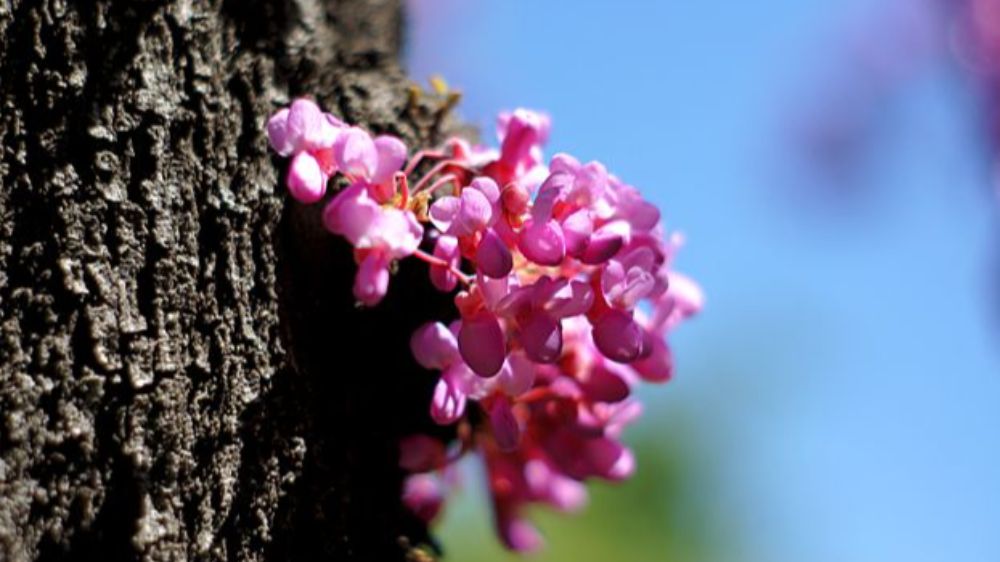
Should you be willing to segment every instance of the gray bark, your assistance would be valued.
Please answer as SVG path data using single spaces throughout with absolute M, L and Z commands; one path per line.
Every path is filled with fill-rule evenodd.
M 283 162 L 269 154 L 263 127 L 268 115 L 296 95 L 309 94 L 350 122 L 400 135 L 413 146 L 438 141 L 447 122 L 439 99 L 413 96 L 399 66 L 401 7 L 391 0 L 288 0 L 140 1 L 0 0 L 0 560 L 403 560 L 406 544 L 426 540 L 425 530 L 399 506 L 398 436 L 424 427 L 430 380 L 411 363 L 405 343 L 416 319 L 447 311 L 445 298 L 404 290 L 396 279 L 386 302 L 373 312 L 356 310 L 349 290 L 354 268 L 348 249 L 320 229 L 316 209 L 295 205 L 283 193 Z M 423 269 L 413 266 L 400 272 L 411 287 L 423 283 Z

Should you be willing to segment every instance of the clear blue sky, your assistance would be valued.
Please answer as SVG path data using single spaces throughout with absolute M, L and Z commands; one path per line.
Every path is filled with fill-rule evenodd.
M 466 94 L 460 112 L 492 135 L 492 114 L 519 105 L 549 110 L 555 125 L 549 149 L 601 160 L 660 205 L 669 224 L 689 237 L 678 266 L 701 281 L 709 297 L 705 314 L 673 337 L 679 361 L 678 380 L 646 393 L 656 409 L 684 409 L 714 468 L 703 496 L 740 546 L 739 559 L 769 562 L 995 562 L 1000 559 L 1000 279 L 998 213 L 979 160 L 970 101 L 946 71 L 928 73 L 895 100 L 894 124 L 877 145 L 877 163 L 860 196 L 845 204 L 783 174 L 794 154 L 781 132 L 790 100 L 838 50 L 838 29 L 879 8 L 879 0 L 655 1 L 532 1 L 472 2 L 424 0 L 411 41 L 411 72 L 416 78 L 438 71 Z M 670 417 L 651 415 L 641 424 L 652 433 Z

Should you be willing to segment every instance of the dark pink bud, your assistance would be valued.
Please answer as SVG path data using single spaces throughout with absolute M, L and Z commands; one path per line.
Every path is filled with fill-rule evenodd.
M 498 522 L 499 532 L 506 546 L 512 550 L 523 553 L 527 553 L 537 551 L 543 544 L 541 536 L 531 523 L 521 518 L 509 518 Z
M 373 306 L 379 303 L 386 294 L 389 281 L 388 259 L 378 253 L 372 252 L 362 262 L 356 274 L 353 291 L 356 298 L 365 305 Z
M 510 251 L 501 239 L 491 229 L 486 231 L 476 251 L 476 260 L 478 268 L 488 277 L 496 279 L 505 278 L 513 268 L 513 259 Z
M 585 393 L 592 401 L 613 403 L 622 401 L 630 395 L 630 388 L 623 378 L 609 369 L 600 365 L 589 371 L 580 383 Z
M 670 349 L 661 337 L 652 336 L 651 341 L 651 352 L 648 357 L 642 358 L 632 363 L 631 365 L 639 375 L 643 379 L 650 382 L 660 383 L 668 381 L 672 377 L 673 371 L 673 358 Z
M 522 324 L 519 334 L 519 339 L 528 357 L 537 363 L 553 363 L 559 359 L 562 349 L 562 330 L 559 322 L 543 312 L 539 312 L 532 315 Z
M 483 377 L 491 377 L 497 374 L 503 365 L 506 355 L 506 346 L 503 331 L 497 318 L 493 314 L 486 312 L 481 312 L 469 318 L 463 318 L 458 337 L 459 349 L 465 363 L 477 374 Z
M 404 504 L 418 517 L 425 522 L 429 523 L 435 519 L 441 511 L 444 503 L 444 493 L 440 481 L 431 474 L 415 474 L 408 477 L 405 482 L 402 500 Z
M 530 199 L 530 194 L 525 187 L 515 184 L 511 184 L 504 189 L 501 198 L 504 210 L 509 214 L 515 216 L 519 216 L 528 210 Z
M 624 237 L 613 229 L 606 229 L 602 228 L 597 230 L 591 237 L 586 248 L 580 257 L 581 261 L 587 264 L 594 265 L 602 264 L 615 256 L 622 247 L 624 243 Z
M 588 247 L 593 230 L 593 223 L 589 211 L 582 209 L 566 217 L 561 224 L 566 244 L 567 253 L 573 256 L 579 256 L 583 254 Z
M 529 260 L 540 265 L 551 266 L 559 265 L 565 257 L 565 243 L 562 230 L 558 224 L 552 220 L 541 222 L 529 220 L 525 224 L 519 235 L 518 247 Z
M 507 452 L 512 451 L 517 449 L 521 435 L 521 428 L 512 410 L 511 405 L 505 397 L 498 397 L 493 403 L 489 412 L 489 417 L 494 437 L 500 449 Z
M 416 361 L 422 366 L 427 369 L 443 370 L 455 362 L 458 356 L 457 343 L 455 337 L 447 327 L 439 322 L 428 322 L 417 329 L 411 337 L 410 342 L 411 351 Z
M 628 363 L 638 358 L 642 351 L 643 343 L 643 329 L 634 320 L 630 314 L 617 310 L 611 310 L 595 322 L 593 330 L 593 338 L 596 346 L 606 357 L 617 362 Z

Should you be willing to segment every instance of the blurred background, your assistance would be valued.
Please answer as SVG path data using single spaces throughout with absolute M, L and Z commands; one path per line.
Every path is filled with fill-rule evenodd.
M 538 561 L 887 562 L 1000 562 L 1000 261 L 996 151 L 1000 0 L 764 0 L 757 2 L 700 1 L 411 0 L 407 63 L 415 80 L 439 74 L 465 95 L 458 111 L 492 142 L 496 111 L 521 106 L 547 110 L 555 123 L 548 150 L 601 161 L 661 207 L 667 226 L 688 236 L 676 266 L 700 281 L 709 298 L 705 312 L 672 335 L 678 374 L 667 386 L 642 388 L 648 411 L 627 438 L 638 454 L 638 474 L 629 483 L 591 486 L 591 504 L 580 516 L 534 514 L 549 541 Z M 492 533 L 480 466 L 467 465 L 464 487 L 437 530 L 449 561 L 517 560 L 502 551 Z

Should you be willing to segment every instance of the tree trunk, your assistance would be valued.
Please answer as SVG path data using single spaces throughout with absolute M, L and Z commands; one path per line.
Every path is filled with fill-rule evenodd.
M 326 109 L 376 132 L 393 132 L 413 146 L 439 141 L 447 121 L 441 100 L 413 94 L 399 67 L 401 7 L 393 0 L 143 0 L 0 0 L 0 441 L 0 560 L 403 560 L 407 545 L 426 541 L 426 532 L 399 504 L 401 476 L 396 463 L 398 436 L 426 428 L 431 381 L 409 360 L 407 340 L 418 318 L 446 318 L 447 301 L 434 293 L 403 288 L 426 284 L 421 266 L 403 267 L 385 302 L 372 311 L 355 308 L 350 289 L 354 268 L 349 249 L 321 230 L 318 206 L 298 206 L 283 194 L 283 163 L 269 153 L 263 128 L 269 114 L 298 94 L 314 95 Z

